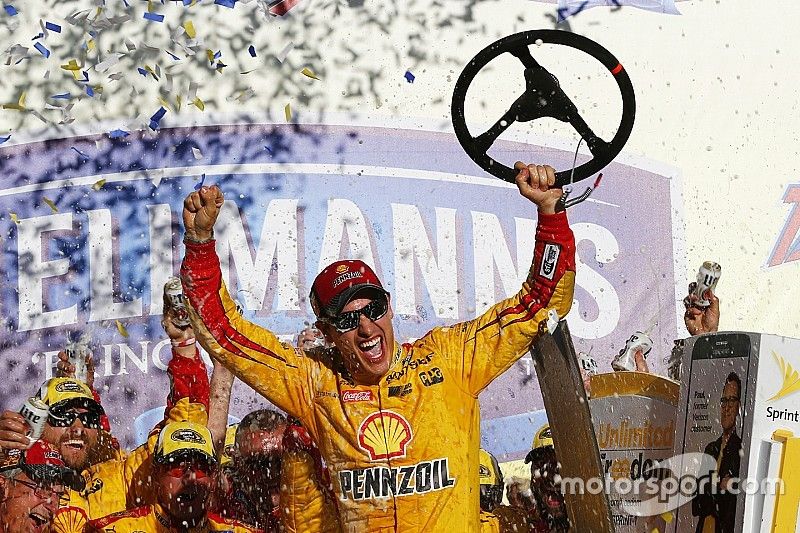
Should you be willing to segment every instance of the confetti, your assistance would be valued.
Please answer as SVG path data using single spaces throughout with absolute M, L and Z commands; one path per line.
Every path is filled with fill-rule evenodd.
M 236 1 L 237 0 L 215 0 L 214 3 L 215 4 L 230 8 L 234 8 Z
M 292 113 L 291 108 L 289 103 L 287 103 L 284 109 L 286 121 L 290 122 L 292 118 Z
M 163 118 L 167 111 L 164 107 L 160 107 L 158 111 L 152 115 L 150 119 L 149 126 L 154 131 L 158 129 L 160 121 Z
M 138 67 L 137 66 L 137 70 L 142 76 L 147 77 L 148 72 L 144 68 Z
M 256 57 L 256 51 L 254 45 L 250 45 L 248 49 L 248 51 L 251 57 Z
M 165 52 L 166 53 L 175 60 L 178 61 L 180 60 L 180 57 L 179 57 L 168 50 L 164 50 Z
M 319 80 L 319 79 L 313 71 L 307 67 L 304 67 L 301 71 L 302 74 L 310 78 L 317 80 Z
M 203 155 L 200 149 L 192 146 L 191 150 L 194 157 L 194 159 L 199 160 L 203 158 Z
M 271 3 L 268 11 L 271 15 L 276 16 L 282 16 L 284 15 L 299 3 L 299 0 L 279 0 L 279 1 Z
M 45 28 L 48 30 L 53 31 L 57 33 L 61 33 L 62 29 L 61 26 L 50 22 L 45 22 Z
M 94 90 L 91 86 L 87 85 L 85 89 L 87 95 L 91 97 L 94 97 Z
M 99 180 L 93 184 L 91 188 L 95 191 L 100 191 L 98 190 L 102 189 L 106 182 L 106 179 L 101 179 Z
M 6 13 L 10 16 L 16 16 L 18 13 L 17 9 L 12 5 L 4 5 L 4 9 Z
M 49 58 L 51 51 L 45 47 L 42 43 L 38 42 L 34 44 L 34 48 L 40 52 L 45 58 Z
M 94 68 L 97 72 L 105 72 L 113 66 L 117 64 L 122 56 L 122 54 L 114 54 L 103 61 L 95 65 Z
M 49 98 L 54 99 L 61 99 L 68 100 L 72 98 L 72 95 L 69 93 L 61 93 L 59 94 L 53 95 Z
M 129 334 L 124 325 L 117 319 L 115 321 L 117 329 L 121 335 L 125 338 L 129 338 Z
M 26 93 L 27 92 L 23 91 L 20 96 L 17 103 L 3 104 L 2 108 L 7 109 L 17 110 L 21 111 L 26 109 L 25 104 L 26 97 Z
M 196 36 L 196 31 L 192 21 L 190 20 L 183 23 L 183 27 L 187 35 L 190 39 L 194 39 Z
M 415 79 L 415 76 L 408 70 L 407 70 L 404 75 L 405 78 L 408 83 L 413 83 Z
M 201 176 L 201 180 L 194 188 L 196 191 L 201 189 L 203 186 L 206 176 L 207 175 L 203 174 Z
M 47 204 L 54 213 L 58 213 L 59 212 L 57 207 L 54 202 L 46 197 L 42 198 L 45 204 Z
M 0 144 L 2 144 L 8 141 L 11 137 L 10 133 L 8 136 L 2 137 L 0 135 Z
M 192 102 L 192 104 L 202 111 L 204 111 L 205 106 L 203 101 L 199 98 L 195 98 Z
M 147 11 L 148 12 L 144 12 L 143 17 L 148 20 L 156 22 L 163 22 L 164 18 L 165 18 L 163 14 L 160 14 Z
M 288 55 L 288 53 L 292 50 L 294 46 L 294 42 L 291 42 L 286 45 L 276 57 L 277 58 L 279 62 L 283 63 Z
M 13 212 L 9 212 L 10 217 L 13 222 L 18 225 L 20 224 L 20 221 L 17 214 Z

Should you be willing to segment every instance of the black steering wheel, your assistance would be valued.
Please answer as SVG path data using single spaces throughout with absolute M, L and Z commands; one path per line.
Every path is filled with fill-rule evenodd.
M 629 76 L 620 63 L 611 53 L 597 43 L 583 36 L 561 30 L 532 30 L 508 36 L 493 43 L 477 54 L 464 69 L 456 83 L 451 104 L 453 125 L 457 138 L 468 155 L 485 171 L 508 182 L 514 182 L 518 171 L 493 159 L 486 153 L 501 133 L 515 122 L 525 122 L 547 117 L 570 123 L 587 144 L 593 158 L 574 169 L 573 182 L 590 177 L 610 163 L 623 147 L 631 133 L 635 116 L 635 95 Z M 618 85 L 623 100 L 623 112 L 617 132 L 610 142 L 606 142 L 595 134 L 580 115 L 575 105 L 561 88 L 558 79 L 535 60 L 531 54 L 528 46 L 542 43 L 565 45 L 583 51 L 601 62 L 612 74 Z M 477 73 L 492 60 L 507 52 L 518 58 L 524 66 L 525 92 L 517 98 L 508 111 L 487 131 L 475 137 L 470 134 L 465 121 L 464 106 L 467 90 Z M 572 169 L 556 172 L 556 186 L 563 186 L 569 183 Z

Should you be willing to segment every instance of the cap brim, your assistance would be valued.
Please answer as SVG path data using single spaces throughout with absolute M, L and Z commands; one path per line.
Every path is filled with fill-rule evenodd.
M 51 482 L 60 482 L 74 490 L 79 491 L 85 489 L 85 480 L 80 474 L 69 468 L 64 466 L 50 465 L 38 465 L 24 464 L 21 468 L 24 473 L 35 482 L 40 482 L 44 481 Z
M 334 306 L 326 308 L 326 312 L 328 312 L 330 317 L 334 317 L 339 315 L 344 307 L 357 296 L 361 295 L 365 296 L 369 294 L 375 295 L 388 296 L 388 292 L 380 286 L 368 283 L 361 283 L 363 284 L 354 285 L 342 291 L 337 300 L 337 304 Z
M 216 465 L 218 462 L 216 458 L 204 451 L 197 448 L 184 448 L 172 452 L 165 456 L 160 456 L 157 461 L 161 465 L 175 463 L 185 459 L 197 458 L 198 457 L 208 461 L 211 466 Z
M 100 415 L 105 415 L 102 405 L 92 398 L 78 397 L 60 401 L 49 408 L 56 413 L 61 410 L 72 408 L 85 408 L 88 410 L 96 412 Z

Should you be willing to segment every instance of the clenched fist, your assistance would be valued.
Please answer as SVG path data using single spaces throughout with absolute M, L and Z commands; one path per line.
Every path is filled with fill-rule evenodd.
M 553 187 L 555 183 L 555 170 L 550 165 L 526 165 L 521 162 L 517 162 L 514 167 L 518 172 L 516 179 L 516 183 L 522 196 L 530 200 L 536 204 L 541 213 L 550 214 L 555 213 L 556 206 L 562 194 L 562 189 Z
M 213 228 L 224 200 L 224 193 L 215 185 L 201 187 L 200 191 L 195 191 L 188 195 L 184 201 L 183 218 L 185 233 L 190 240 L 203 241 L 211 239 L 213 235 Z

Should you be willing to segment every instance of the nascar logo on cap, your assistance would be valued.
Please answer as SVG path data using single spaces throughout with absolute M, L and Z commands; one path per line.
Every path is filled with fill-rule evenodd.
M 197 432 L 191 429 L 186 428 L 175 431 L 171 436 L 171 440 L 179 442 L 190 442 L 200 444 L 206 444 L 206 440 Z
M 361 424 L 358 431 L 358 439 L 359 447 L 369 454 L 372 461 L 406 456 L 406 446 L 414 439 L 411 427 L 407 420 L 400 414 L 390 411 L 381 411 L 368 416 Z
M 72 392 L 81 393 L 85 391 L 78 382 L 72 381 L 64 381 L 57 384 L 55 388 L 57 392 Z

